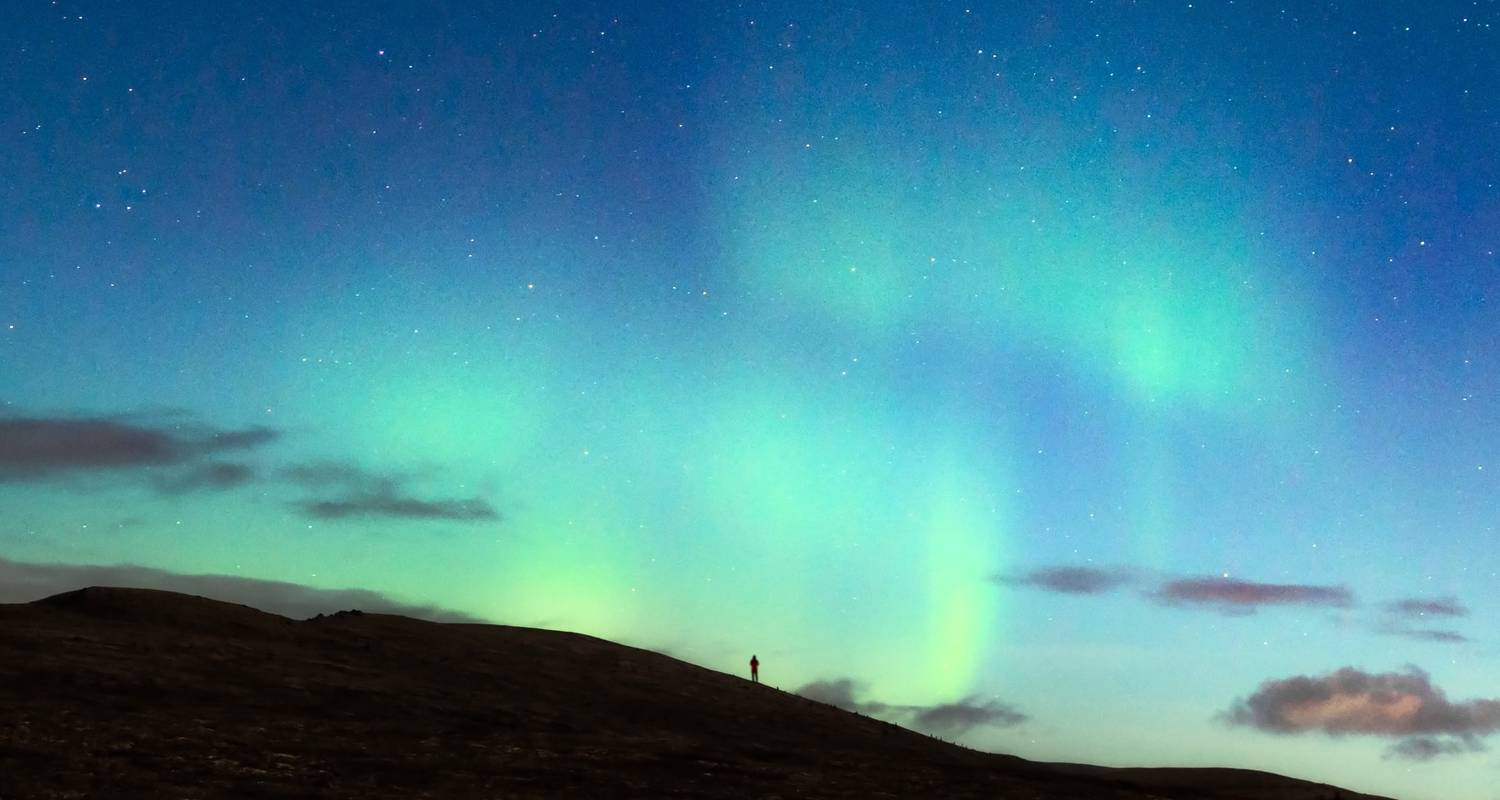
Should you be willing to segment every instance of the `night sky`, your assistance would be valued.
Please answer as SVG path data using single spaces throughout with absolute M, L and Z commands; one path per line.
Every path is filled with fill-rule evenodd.
M 0 36 L 0 568 L 17 601 L 99 574 L 286 608 L 335 588 L 422 613 L 587 631 L 740 674 L 753 651 L 766 682 L 886 715 L 973 746 L 1055 761 L 1256 767 L 1417 800 L 1492 800 L 1500 763 L 1500 594 L 1500 313 L 1500 5 L 1484 2 L 1233 2 L 579 4 L 131 3 L 11 0 Z

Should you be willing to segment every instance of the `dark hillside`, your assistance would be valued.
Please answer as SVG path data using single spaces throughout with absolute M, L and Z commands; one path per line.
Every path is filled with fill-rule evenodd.
M 0 798 L 621 797 L 764 797 L 1183 798 L 1328 800 L 1336 790 L 1263 773 L 1228 770 L 1123 770 L 1044 764 L 965 750 L 898 727 L 650 652 L 582 635 L 518 627 L 429 623 L 393 616 L 344 612 L 303 622 L 202 598 L 146 590 L 90 588 L 23 605 L 0 605 Z

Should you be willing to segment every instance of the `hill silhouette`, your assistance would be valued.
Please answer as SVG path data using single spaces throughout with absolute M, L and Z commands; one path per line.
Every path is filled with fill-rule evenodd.
M 651 652 L 573 633 L 505 626 L 429 622 L 352 610 L 298 621 L 243 606 L 163 591 L 92 587 L 25 604 L 0 605 L 0 702 L 8 723 L 0 728 L 0 798 L 613 797 L 801 798 L 914 797 L 1138 800 L 1200 797 L 1227 800 L 1370 800 L 1368 796 L 1261 772 L 1224 769 L 1120 769 L 1039 763 L 963 749 L 897 726 Z

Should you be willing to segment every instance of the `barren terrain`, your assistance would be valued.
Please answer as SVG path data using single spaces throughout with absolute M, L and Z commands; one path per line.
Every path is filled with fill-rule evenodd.
M 595 797 L 1110 799 L 1367 800 L 1368 796 L 1264 773 L 1230 769 L 1126 770 L 1038 763 L 955 747 L 905 729 L 654 653 L 578 634 L 504 626 L 440 624 L 377 614 L 342 613 L 299 622 L 242 606 L 168 592 L 95 587 L 27 604 L 0 605 L 0 798 L 476 798 Z

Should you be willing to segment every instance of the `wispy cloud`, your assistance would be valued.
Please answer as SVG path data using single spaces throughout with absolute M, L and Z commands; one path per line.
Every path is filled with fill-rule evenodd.
M 1463 644 L 1472 641 L 1467 635 L 1450 629 L 1432 626 L 1468 616 L 1469 610 L 1455 598 L 1409 597 L 1384 604 L 1381 608 L 1384 617 L 1372 622 L 1372 629 L 1382 635 L 1399 637 L 1419 641 L 1447 644 Z
M 412 519 L 438 519 L 460 521 L 475 521 L 498 520 L 501 516 L 488 502 L 479 498 L 429 500 L 400 496 L 393 487 L 385 487 L 373 493 L 354 494 L 331 500 L 317 500 L 303 501 L 296 504 L 307 515 L 314 518 L 334 520 L 355 517 L 388 517 Z
M 281 472 L 285 479 L 315 494 L 292 505 L 308 517 L 326 520 L 375 517 L 415 520 L 442 520 L 472 522 L 497 521 L 502 516 L 488 501 L 480 497 L 432 498 L 418 496 L 409 488 L 411 478 L 407 475 L 374 473 L 348 462 L 316 462 L 288 467 Z
M 28 602 L 64 592 L 90 586 L 109 586 L 156 589 L 199 595 L 225 601 L 239 603 L 292 618 L 303 619 L 322 613 L 355 608 L 370 612 L 395 614 L 442 622 L 483 622 L 470 615 L 433 605 L 401 602 L 381 593 L 362 589 L 321 589 L 293 583 L 215 574 L 190 575 L 135 565 L 115 565 L 37 564 L 0 558 L 0 603 Z
M 1345 586 L 1333 585 L 1270 583 L 1219 576 L 1181 577 L 1152 577 L 1147 572 L 1127 567 L 1100 568 L 1084 566 L 1059 565 L 1036 568 L 1025 572 L 992 575 L 988 580 L 1001 586 L 1034 589 L 1068 595 L 1104 595 L 1128 586 L 1140 586 L 1143 596 L 1156 604 L 1170 607 L 1206 609 L 1233 616 L 1245 616 L 1267 607 L 1285 607 L 1349 609 L 1356 606 L 1355 593 Z M 1407 597 L 1377 607 L 1384 616 L 1366 620 L 1370 630 L 1376 634 L 1432 643 L 1458 645 L 1472 641 L 1466 633 L 1419 623 L 1440 618 L 1447 620 L 1468 616 L 1469 610 L 1454 597 Z
M 1346 608 L 1355 605 L 1354 595 L 1348 588 L 1341 586 L 1266 583 L 1226 577 L 1154 577 L 1144 571 L 1123 567 L 1104 568 L 1060 565 L 1043 567 L 1020 573 L 993 575 L 989 580 L 1000 585 L 1074 595 L 1102 595 L 1130 586 L 1140 586 L 1146 598 L 1165 606 L 1204 608 L 1239 615 L 1250 614 L 1265 606 L 1305 606 Z
M 1133 574 L 1130 570 L 1069 566 L 1054 566 L 1037 569 L 1016 575 L 997 575 L 992 577 L 992 581 L 1005 585 L 1035 588 L 1058 593 L 1087 595 L 1102 594 L 1116 590 L 1132 580 Z
M 1456 631 L 1440 629 L 1420 628 L 1414 628 L 1398 626 L 1383 626 L 1376 629 L 1381 634 L 1405 638 L 1414 640 L 1440 643 L 1459 644 L 1467 643 L 1471 641 L 1469 637 Z
M 210 462 L 188 468 L 175 474 L 164 476 L 156 481 L 157 489 L 166 494 L 178 494 L 201 490 L 219 490 L 232 488 L 250 483 L 256 479 L 256 470 L 250 465 L 232 462 Z
M 1408 598 L 1388 603 L 1385 608 L 1391 614 L 1414 618 L 1435 617 L 1463 617 L 1469 615 L 1469 610 L 1458 602 L 1456 598 Z
M 1388 755 L 1400 758 L 1429 758 L 1453 752 L 1468 752 L 1478 747 L 1478 738 L 1500 730 L 1500 699 L 1479 699 L 1453 703 L 1420 669 L 1409 667 L 1403 672 L 1370 673 L 1350 666 L 1324 675 L 1294 677 L 1265 681 L 1252 695 L 1233 704 L 1223 717 L 1230 723 L 1276 734 L 1322 733 L 1330 736 L 1363 735 L 1406 739 L 1394 746 Z

